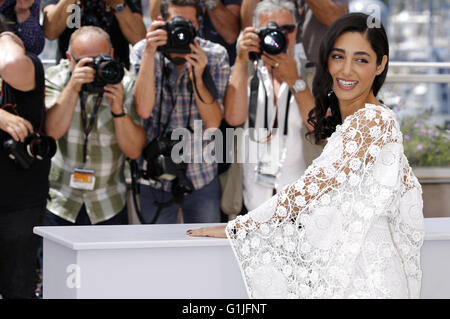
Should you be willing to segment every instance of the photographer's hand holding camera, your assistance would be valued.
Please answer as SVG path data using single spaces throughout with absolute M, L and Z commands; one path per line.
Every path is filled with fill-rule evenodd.
M 204 160 L 203 150 L 212 142 L 199 137 L 207 128 L 213 131 L 219 127 L 223 116 L 223 101 L 230 73 L 229 61 L 226 49 L 220 45 L 196 36 L 198 29 L 198 19 L 201 13 L 200 3 L 196 0 L 161 0 L 161 17 L 152 23 L 144 40 L 135 45 L 130 58 L 137 76 L 135 91 L 137 113 L 146 120 L 147 136 L 149 144 L 142 154 L 147 164 L 147 176 L 150 180 L 150 186 L 141 185 L 141 206 L 146 222 L 176 223 L 178 207 L 182 208 L 184 222 L 220 222 L 220 188 L 217 164 L 213 159 Z M 190 138 L 184 139 L 182 162 L 177 164 L 172 161 L 171 151 L 178 140 L 172 140 L 171 133 L 179 133 L 181 129 L 191 133 Z M 177 177 L 170 181 L 167 175 Z
M 0 23 L 0 78 L 2 95 L 0 99 L 0 242 L 0 294 L 4 298 L 34 298 L 36 259 L 38 244 L 38 239 L 33 233 L 33 227 L 40 225 L 44 214 L 49 188 L 48 177 L 50 166 L 50 158 L 53 154 L 44 152 L 45 143 L 43 122 L 45 113 L 44 100 L 44 72 L 42 64 L 36 55 L 25 51 L 25 47 L 21 39 L 11 32 L 3 32 L 7 28 Z
M 47 86 L 46 103 L 48 110 L 46 127 L 49 134 L 57 139 L 59 147 L 50 176 L 50 193 L 52 200 L 47 207 L 46 222 L 51 225 L 65 223 L 82 223 L 78 218 L 89 216 L 88 224 L 110 223 L 118 224 L 127 222 L 126 207 L 126 189 L 124 173 L 124 166 L 126 157 L 133 159 L 139 157 L 145 144 L 145 133 L 134 107 L 133 89 L 134 85 L 134 77 L 113 58 L 114 54 L 108 33 L 97 27 L 89 26 L 81 28 L 72 34 L 69 49 L 66 55 L 68 60 L 62 60 L 60 64 L 47 70 Z M 120 216 L 122 220 L 114 220 Z
M 241 84 L 249 82 L 249 63 L 254 59 L 260 58 L 266 69 L 270 71 L 272 78 L 275 104 L 278 96 L 278 92 L 282 84 L 285 83 L 292 89 L 296 83 L 304 83 L 298 71 L 297 62 L 294 57 L 294 49 L 296 33 L 294 18 L 287 10 L 282 10 L 278 12 L 261 14 L 259 21 L 261 28 L 265 27 L 271 22 L 280 25 L 286 39 L 285 48 L 284 52 L 280 52 L 275 54 L 270 54 L 261 47 L 264 41 L 259 34 L 259 30 L 252 26 L 244 29 L 240 38 L 238 46 L 238 52 L 232 75 L 225 100 L 225 119 L 232 125 L 241 125 L 248 119 L 248 102 L 249 101 L 247 88 Z M 314 105 L 313 97 L 310 90 L 305 87 L 301 90 L 296 90 L 292 91 L 302 118 L 304 123 L 309 130 L 313 129 L 307 121 L 309 111 Z M 242 107 L 243 103 L 247 107 Z
M 218 128 L 222 119 L 222 111 L 219 102 L 213 97 L 203 81 L 203 74 L 208 63 L 208 58 L 196 39 L 189 43 L 190 53 L 167 53 L 168 57 L 179 64 L 175 66 L 180 74 L 184 66 L 184 61 L 188 62 L 187 67 L 187 71 L 191 82 L 195 87 L 194 92 L 198 109 L 206 128 Z M 153 22 L 146 36 L 146 44 L 142 56 L 137 79 L 135 93 L 137 113 L 144 119 L 149 118 L 152 113 L 155 100 L 155 83 L 154 79 L 155 65 L 154 57 L 159 47 L 167 46 L 168 37 L 167 30 L 164 29 L 165 22 L 158 20 Z

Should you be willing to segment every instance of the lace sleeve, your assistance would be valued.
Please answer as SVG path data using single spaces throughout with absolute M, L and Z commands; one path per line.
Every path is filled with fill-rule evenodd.
M 348 117 L 330 138 L 322 153 L 312 164 L 301 178 L 255 210 L 228 223 L 227 232 L 240 267 L 250 298 L 314 298 L 345 297 L 352 282 L 352 277 L 363 242 L 376 217 L 384 214 L 393 203 L 401 185 L 400 166 L 403 151 L 401 134 L 393 113 L 380 106 L 367 107 Z

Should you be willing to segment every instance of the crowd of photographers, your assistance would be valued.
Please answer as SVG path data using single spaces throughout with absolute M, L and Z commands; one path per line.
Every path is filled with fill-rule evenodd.
M 0 73 L 2 88 L 0 110 L 0 292 L 2 298 L 31 298 L 35 296 L 36 262 L 42 263 L 42 248 L 32 230 L 37 225 L 54 225 L 128 224 L 130 216 L 127 195 L 130 188 L 125 177 L 130 170 L 133 206 L 141 223 L 177 223 L 180 215 L 185 223 L 221 222 L 228 220 L 224 214 L 239 214 L 255 208 L 287 184 L 300 177 L 321 149 L 303 138 L 310 127 L 306 120 L 314 101 L 309 88 L 314 59 L 303 47 L 299 27 L 306 29 L 305 21 L 298 18 L 308 10 L 342 9 L 341 15 L 346 12 L 347 1 L 330 1 L 250 0 L 170 0 L 150 1 L 151 26 L 145 31 L 140 0 L 43 0 L 41 6 L 44 19 L 42 28 L 35 16 L 40 0 L 0 0 Z M 49 39 L 58 39 L 57 65 L 44 69 L 37 55 L 43 50 L 43 35 Z M 238 137 L 237 146 L 233 148 L 225 128 L 239 127 L 251 132 Z M 203 138 L 206 131 L 215 136 L 212 160 L 207 160 L 211 140 Z M 230 159 L 229 154 L 241 148 L 244 153 L 230 163 L 219 163 Z M 250 9 L 253 17 L 251 25 L 242 23 L 248 15 Z

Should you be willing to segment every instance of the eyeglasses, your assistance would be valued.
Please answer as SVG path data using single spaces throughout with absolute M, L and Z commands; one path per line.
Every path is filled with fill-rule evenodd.
M 287 33 L 291 33 L 295 30 L 296 26 L 297 25 L 291 24 L 288 24 L 280 26 L 280 28 L 283 28 L 286 32 Z

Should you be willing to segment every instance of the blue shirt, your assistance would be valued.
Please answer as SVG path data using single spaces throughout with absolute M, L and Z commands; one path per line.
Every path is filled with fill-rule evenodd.
M 35 0 L 30 9 L 30 14 L 28 18 L 21 23 L 17 22 L 16 14 L 14 10 L 16 4 L 16 0 L 6 0 L 0 8 L 0 12 L 5 18 L 9 27 L 10 31 L 14 32 L 23 42 L 26 50 L 37 55 L 38 55 L 43 51 L 45 40 L 42 28 L 39 22 L 39 12 L 40 0 Z

